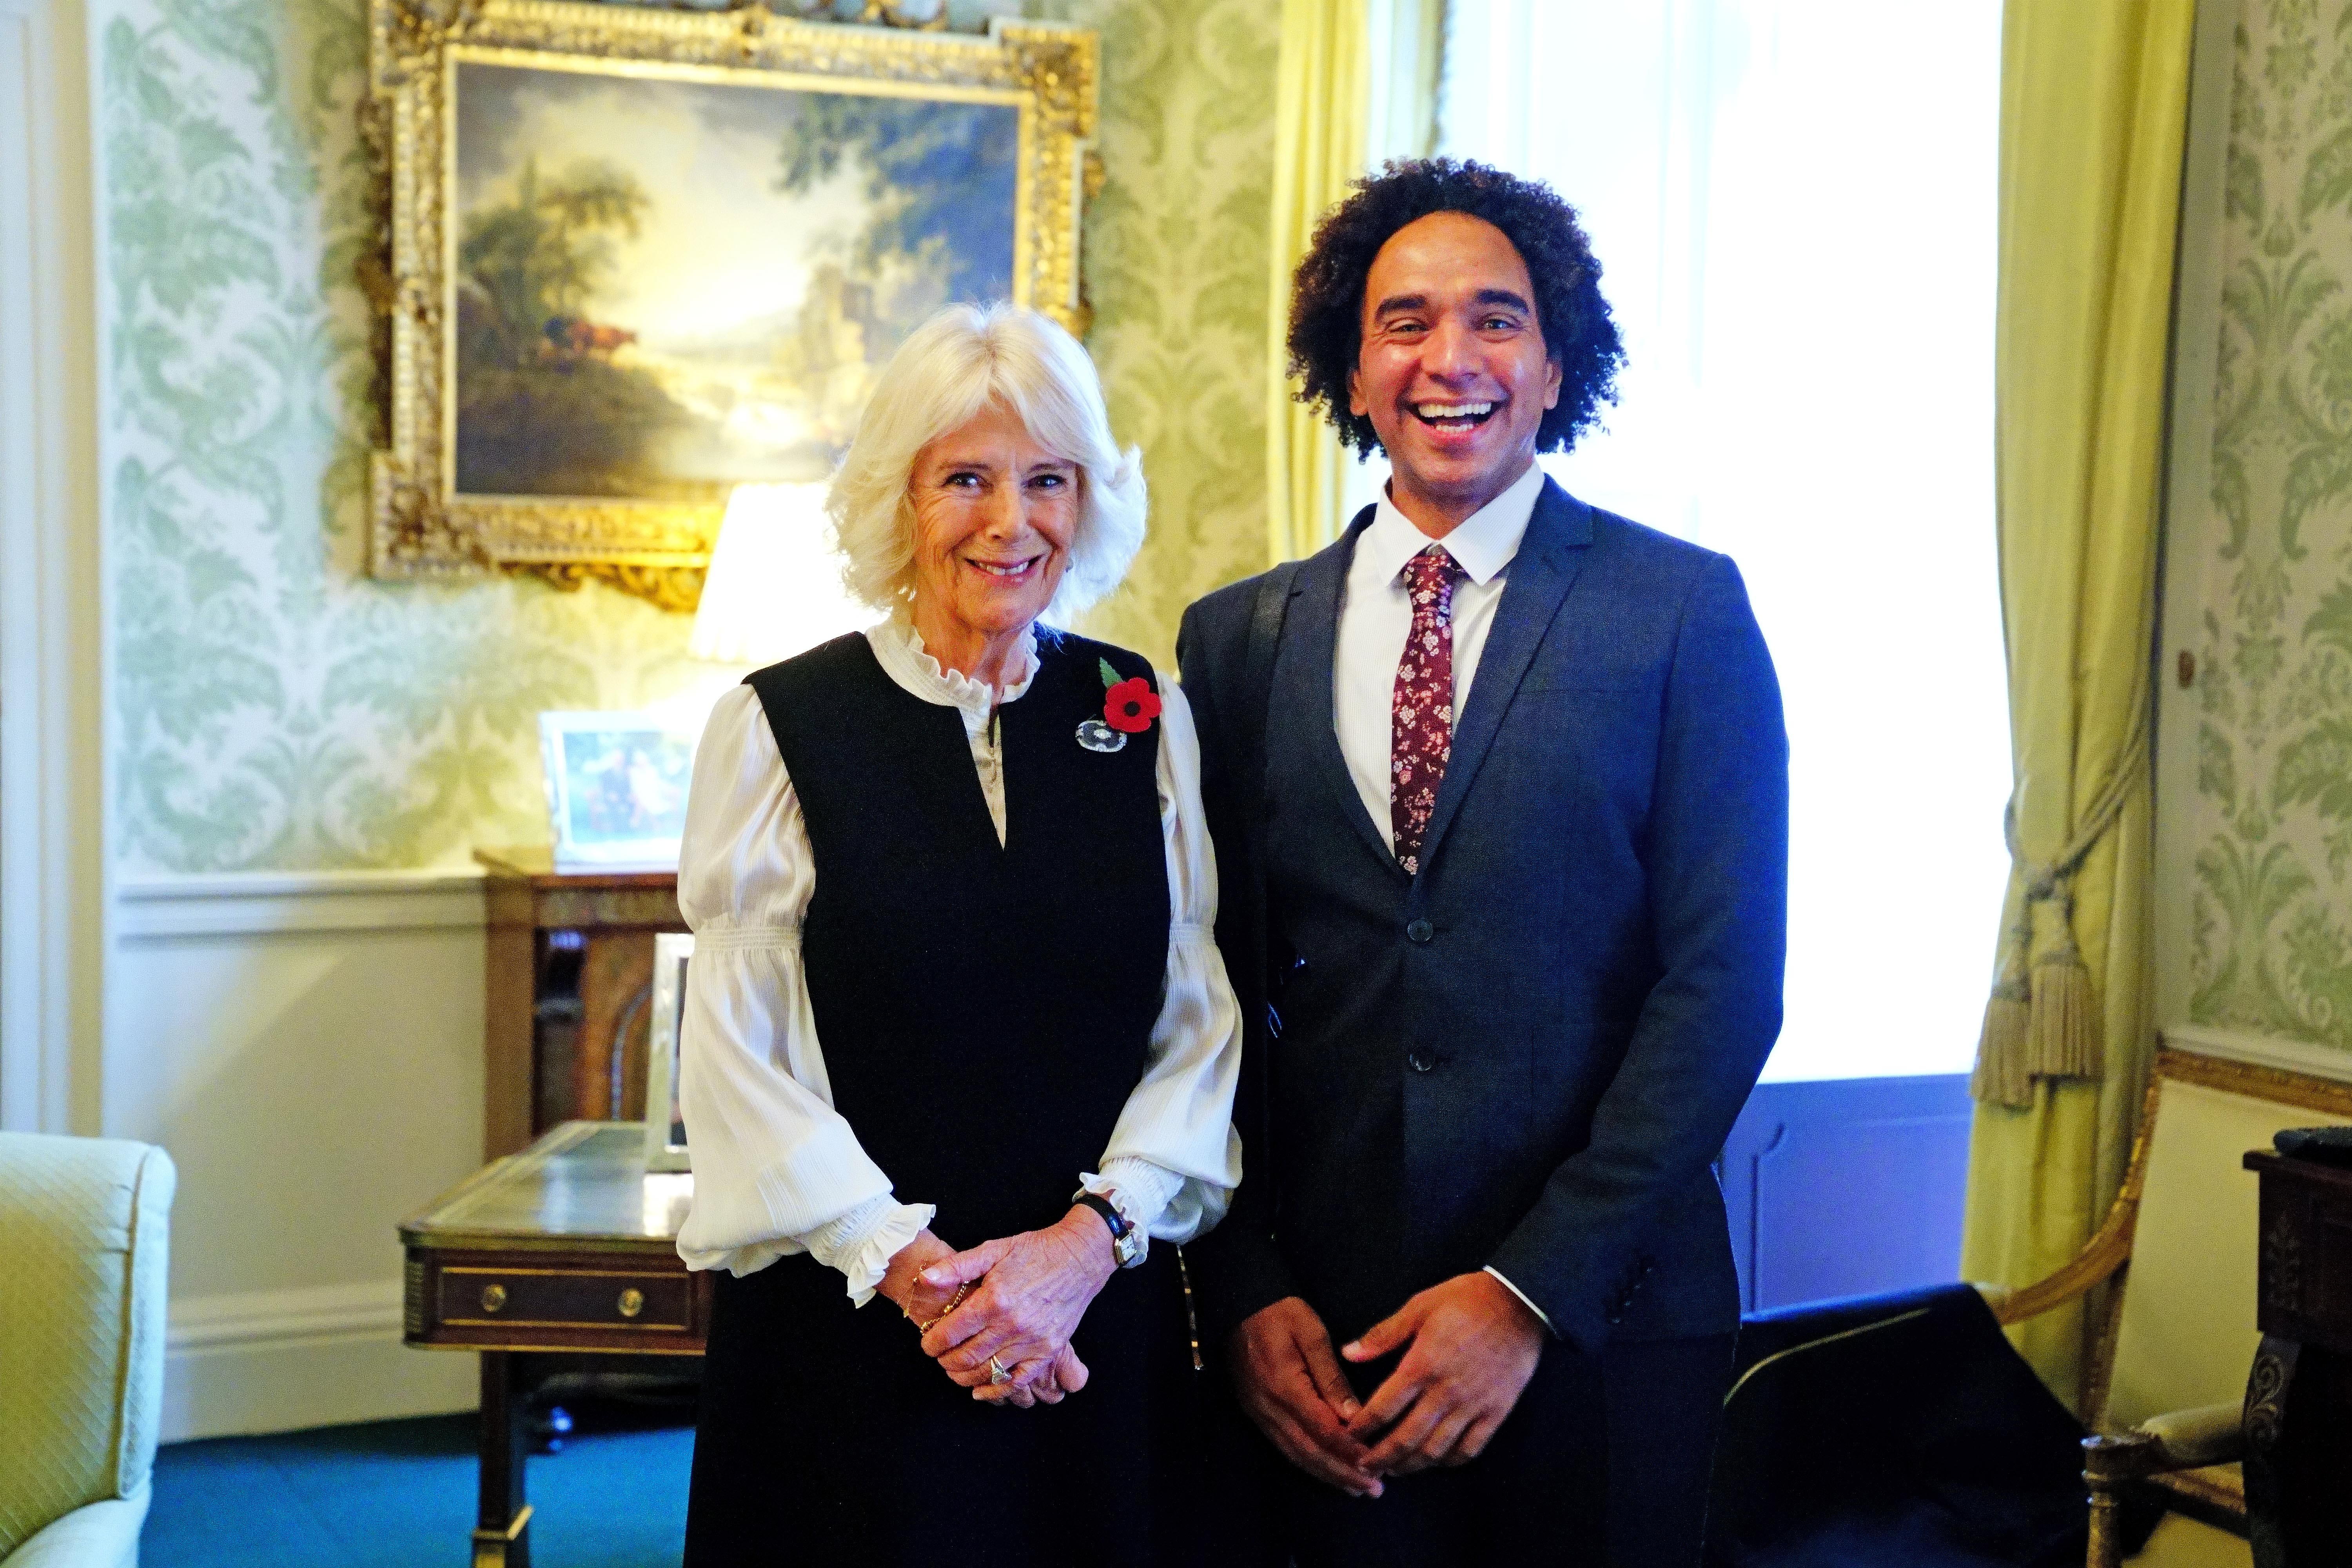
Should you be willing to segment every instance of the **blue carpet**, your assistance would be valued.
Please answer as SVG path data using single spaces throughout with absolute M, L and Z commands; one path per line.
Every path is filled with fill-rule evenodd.
M 205 1440 L 164 1447 L 156 1455 L 153 1502 L 141 1542 L 144 1568 L 457 1568 L 467 1563 L 476 1498 L 475 1418 L 469 1415 L 354 1425 L 264 1436 Z M 532 1456 L 527 1470 L 533 1568 L 675 1568 L 680 1560 L 693 1432 L 688 1426 L 574 1432 L 559 1454 Z

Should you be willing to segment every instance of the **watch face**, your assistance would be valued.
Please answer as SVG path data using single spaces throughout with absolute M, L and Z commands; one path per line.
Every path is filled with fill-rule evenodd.
M 1131 1227 L 1114 1239 L 1114 1259 L 1121 1268 L 1129 1267 L 1141 1260 L 1146 1244 L 1144 1235 L 1139 1229 Z

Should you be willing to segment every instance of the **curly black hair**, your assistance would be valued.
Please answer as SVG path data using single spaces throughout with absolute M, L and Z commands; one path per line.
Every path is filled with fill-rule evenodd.
M 1358 364 L 1365 281 L 1377 253 L 1398 230 L 1433 212 L 1460 212 L 1499 228 L 1523 258 L 1534 286 L 1539 327 L 1562 378 L 1559 403 L 1545 413 L 1537 435 L 1538 451 L 1565 450 L 1596 423 L 1601 407 L 1616 401 L 1616 376 L 1625 356 L 1612 313 L 1599 289 L 1601 268 L 1573 209 L 1548 186 L 1475 162 L 1439 158 L 1390 161 L 1379 173 L 1358 180 L 1350 195 L 1319 221 L 1308 253 L 1295 270 L 1286 343 L 1290 373 L 1304 383 L 1298 401 L 1322 409 L 1348 446 L 1367 456 L 1381 445 L 1370 418 L 1349 412 L 1349 378 Z

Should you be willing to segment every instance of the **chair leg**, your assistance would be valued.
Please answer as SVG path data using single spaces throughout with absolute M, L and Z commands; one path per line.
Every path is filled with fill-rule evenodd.
M 2158 1446 L 2156 1437 L 2139 1433 L 2117 1436 L 2095 1436 L 2084 1439 L 2084 1478 L 2088 1490 L 2089 1532 L 2086 1568 L 2122 1568 L 2124 1545 L 2121 1511 L 2123 1486 L 2144 1470 L 2148 1451 Z

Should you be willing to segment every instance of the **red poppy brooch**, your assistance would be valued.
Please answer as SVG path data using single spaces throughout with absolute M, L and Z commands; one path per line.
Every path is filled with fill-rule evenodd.
M 1102 717 L 1087 719 L 1077 727 L 1076 740 L 1084 749 L 1107 754 L 1125 748 L 1129 735 L 1145 731 L 1162 710 L 1162 702 L 1145 678 L 1121 679 L 1108 660 L 1098 660 L 1098 668 L 1107 691 Z

